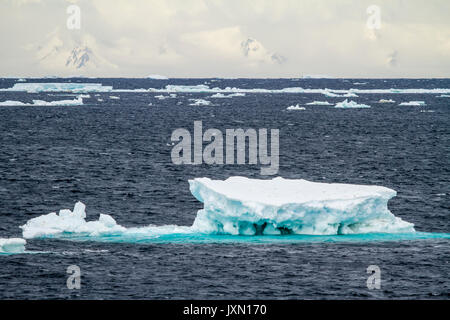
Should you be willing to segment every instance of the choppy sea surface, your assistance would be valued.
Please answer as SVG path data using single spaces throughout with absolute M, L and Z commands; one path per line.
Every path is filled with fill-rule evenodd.
M 87 204 L 88 219 L 97 219 L 99 213 L 111 214 L 120 225 L 131 227 L 172 224 L 190 226 L 202 205 L 190 194 L 188 179 L 199 177 L 222 179 L 238 175 L 261 179 L 260 165 L 174 165 L 171 160 L 171 133 L 178 128 L 187 128 L 192 134 L 194 121 L 202 120 L 204 129 L 271 128 L 280 130 L 280 161 L 279 176 L 292 179 L 386 186 L 397 191 L 397 196 L 389 201 L 389 208 L 394 215 L 415 224 L 417 236 L 370 235 L 313 237 L 309 236 L 212 236 L 191 235 L 134 241 L 98 241 L 94 238 L 27 240 L 26 254 L 0 255 L 0 298 L 5 299 L 190 299 L 448 299 L 450 295 L 450 224 L 450 97 L 437 93 L 358 93 L 358 97 L 332 97 L 319 93 L 249 93 L 229 98 L 211 98 L 212 92 L 177 92 L 175 97 L 161 99 L 155 96 L 168 93 L 131 90 L 145 88 L 163 89 L 168 85 L 274 89 L 297 87 L 313 89 L 450 89 L 450 79 L 173 79 L 169 80 L 121 79 L 26 79 L 25 83 L 46 82 L 100 83 L 123 92 L 90 92 L 79 106 L 0 106 L 0 238 L 22 237 L 20 226 L 32 218 L 73 206 L 77 200 Z M 33 100 L 53 101 L 75 99 L 80 93 L 60 92 L 21 92 L 0 90 L 0 103 L 8 100 L 29 103 Z M 82 274 L 80 290 L 69 290 L 66 285 L 69 265 L 79 265 Z M 378 265 L 381 271 L 381 289 L 369 290 L 366 283 L 368 265 Z M 336 109 L 332 105 L 345 99 L 372 106 L 364 109 Z M 0 79 L 0 88 L 11 88 L 18 79 Z M 211 105 L 193 106 L 191 98 L 211 101 Z M 423 106 L 399 106 L 408 101 L 425 101 Z M 328 101 L 332 106 L 306 105 L 311 101 Z M 286 110 L 290 105 L 304 106 L 305 110 Z M 379 99 L 393 99 L 396 103 L 379 103 Z

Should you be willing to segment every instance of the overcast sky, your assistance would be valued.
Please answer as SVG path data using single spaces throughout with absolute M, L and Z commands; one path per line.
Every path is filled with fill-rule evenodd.
M 171 77 L 300 77 L 304 75 L 326 75 L 336 77 L 450 77 L 450 0 L 444 0 L 354 0 L 164 0 L 0 0 L 0 76 L 44 76 L 53 75 L 66 76 L 77 75 L 107 77 L 144 77 L 151 74 L 159 74 Z M 80 29 L 76 29 L 76 14 L 67 13 L 67 8 L 74 3 L 80 10 Z M 372 5 L 379 6 L 379 23 L 377 11 L 367 9 Z M 75 29 L 68 29 L 67 19 Z

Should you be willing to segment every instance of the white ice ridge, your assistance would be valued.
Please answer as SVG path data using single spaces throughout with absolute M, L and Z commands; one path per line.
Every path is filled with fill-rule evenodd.
M 19 238 L 14 238 L 4 239 L 0 238 L 0 254 L 5 253 L 21 253 L 25 251 L 26 240 Z
M 396 195 L 396 191 L 385 187 L 360 185 L 317 183 L 304 180 L 292 180 L 279 177 L 271 180 L 260 180 L 241 177 L 232 177 L 225 180 L 212 180 L 208 178 L 197 178 L 193 180 L 189 180 L 191 193 L 200 201 L 204 203 L 204 208 L 198 212 L 192 228 L 200 232 L 250 235 L 265 234 L 300 234 L 323 235 L 373 233 L 400 233 L 415 232 L 414 225 L 394 216 L 387 208 L 388 200 Z
M 76 98 L 77 99 L 69 100 L 65 100 L 49 101 L 51 102 L 40 100 L 32 100 L 32 103 L 26 103 L 19 101 L 15 101 L 9 100 L 1 102 L 0 101 L 0 106 L 76 106 L 83 105 L 83 97 L 89 97 L 81 95 Z
M 335 108 L 370 108 L 370 106 L 365 104 L 358 104 L 357 102 L 353 101 L 348 101 L 346 98 L 344 101 L 340 102 L 335 105 Z
M 110 215 L 104 214 L 100 214 L 98 220 L 86 221 L 85 205 L 81 202 L 77 202 L 73 210 L 65 209 L 60 210 L 58 214 L 54 212 L 31 219 L 24 225 L 20 227 L 23 232 L 23 237 L 26 239 L 44 237 L 56 237 L 64 235 L 79 236 L 89 236 L 91 237 L 109 235 L 128 236 L 150 236 L 148 237 L 158 236 L 163 234 L 182 233 L 190 232 L 190 227 L 169 225 L 161 226 L 150 225 L 145 227 L 131 228 L 126 228 L 118 224 Z

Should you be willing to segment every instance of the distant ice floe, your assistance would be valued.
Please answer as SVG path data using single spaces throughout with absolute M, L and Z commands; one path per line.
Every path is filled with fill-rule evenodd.
M 172 98 L 176 98 L 177 96 L 177 94 L 172 94 L 174 93 L 170 94 L 166 96 L 162 95 L 158 95 L 154 96 L 156 99 L 161 100 Z
M 381 99 L 377 102 L 380 103 L 395 103 L 395 101 L 391 99 Z
M 120 100 L 120 97 L 118 96 L 109 96 L 110 99 L 115 100 Z
M 450 97 L 450 95 L 448 94 L 441 94 L 440 96 L 436 96 L 440 98 L 446 97 Z
M 403 102 L 398 105 L 400 106 L 424 106 L 426 105 L 424 101 L 410 101 L 408 102 Z
M 333 105 L 327 101 L 314 101 L 312 102 L 306 103 L 306 105 Z
M 335 108 L 372 108 L 368 105 L 364 104 L 358 104 L 357 102 L 353 101 L 348 101 L 346 98 L 344 101 L 340 102 L 335 105 Z
M 100 92 L 109 92 L 113 90 L 112 86 L 104 86 L 99 83 L 15 83 L 12 88 L 0 89 L 0 91 L 22 91 L 30 93 L 47 92 L 70 92 L 77 93 Z
M 291 93 L 298 94 L 302 93 L 307 94 L 322 94 L 332 97 L 356 97 L 360 94 L 450 94 L 450 89 L 446 88 L 427 89 L 423 88 L 413 89 L 399 89 L 395 88 L 387 89 L 359 89 L 355 88 L 345 89 L 339 89 L 317 88 L 311 89 L 299 87 L 291 87 L 280 89 L 246 88 L 227 87 L 223 88 L 216 87 L 212 88 L 204 84 L 196 85 L 167 85 L 163 88 L 119 89 L 115 89 L 111 86 L 104 86 L 98 83 L 15 83 L 13 87 L 0 89 L 0 91 L 14 91 L 37 92 L 72 92 L 76 93 L 99 92 L 124 92 L 137 93 L 148 92 L 171 93 L 220 93 L 224 94 L 243 93 Z
M 202 99 L 190 99 L 188 100 L 193 102 L 188 105 L 190 106 L 207 106 L 211 105 L 211 101 L 206 100 Z
M 154 74 L 147 76 L 148 79 L 159 80 L 169 80 L 169 78 L 165 76 L 161 75 Z
M 0 101 L 0 106 L 78 106 L 83 105 L 83 97 L 90 97 L 88 96 L 81 95 L 76 98 L 77 99 L 71 100 L 65 100 L 49 101 L 51 102 L 40 100 L 32 100 L 32 103 L 26 103 L 19 101 L 13 101 L 9 100 L 1 102 Z
M 301 106 L 298 104 L 294 105 L 296 106 L 292 105 L 286 108 L 288 109 L 285 110 L 306 110 L 306 108 Z
M 217 93 L 212 95 L 211 94 L 210 98 L 225 98 L 240 97 L 245 96 L 245 93 L 234 93 L 226 95 L 225 95 L 221 93 Z
M 203 204 L 203 209 L 199 210 L 192 226 L 162 225 L 127 228 L 120 225 L 109 215 L 101 214 L 97 220 L 86 221 L 85 205 L 80 202 L 76 203 L 73 211 L 66 209 L 33 218 L 21 227 L 24 239 L 37 238 L 67 238 L 104 239 L 111 241 L 139 241 L 139 239 L 149 239 L 169 234 L 188 234 L 267 235 L 295 234 L 300 235 L 333 235 L 379 233 L 415 233 L 414 225 L 394 216 L 387 207 L 388 201 L 397 194 L 394 190 L 379 186 L 319 183 L 303 180 L 276 178 L 269 180 L 261 180 L 242 177 L 232 177 L 225 180 L 212 180 L 208 178 L 197 178 L 189 181 L 191 194 Z
M 19 238 L 14 238 L 4 239 L 0 238 L 0 254 L 10 254 L 21 253 L 25 252 L 25 250 L 26 240 Z

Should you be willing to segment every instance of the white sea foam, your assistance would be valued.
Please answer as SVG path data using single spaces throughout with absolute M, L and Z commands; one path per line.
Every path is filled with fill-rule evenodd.
M 4 239 L 0 238 L 0 254 L 5 253 L 23 253 L 25 250 L 26 240 L 19 238 L 14 238 Z
M 410 101 L 408 102 L 403 102 L 398 105 L 402 106 L 424 106 L 426 105 L 424 101 Z
M 112 237 L 119 239 L 151 238 L 171 234 L 236 234 L 252 235 L 263 234 L 270 235 L 291 233 L 296 234 L 328 235 L 370 233 L 406 233 L 415 232 L 413 225 L 393 215 L 387 208 L 388 200 L 396 195 L 396 191 L 384 187 L 343 184 L 316 183 L 303 180 L 291 180 L 280 178 L 269 180 L 259 180 L 242 177 L 232 177 L 226 180 L 212 180 L 208 178 L 198 178 L 189 181 L 191 193 L 204 204 L 204 208 L 198 211 L 196 219 L 191 227 L 185 226 L 170 225 L 127 228 L 120 225 L 109 215 L 100 214 L 98 220 L 86 221 L 85 205 L 78 201 L 73 211 L 66 209 L 40 216 L 29 220 L 22 228 L 24 238 L 49 237 Z
M 294 105 L 296 106 L 292 105 L 286 108 L 288 109 L 285 110 L 306 110 L 306 108 L 301 106 L 298 104 Z
M 369 105 L 361 104 L 356 103 L 358 102 L 352 101 L 348 101 L 346 98 L 344 101 L 340 102 L 335 105 L 335 108 L 370 108 L 370 106 Z

